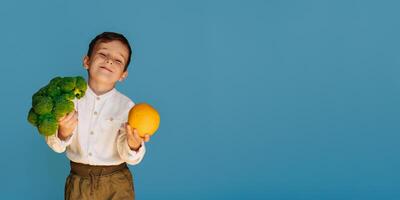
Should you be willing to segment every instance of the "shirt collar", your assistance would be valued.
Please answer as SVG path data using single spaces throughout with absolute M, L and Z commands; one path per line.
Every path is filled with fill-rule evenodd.
M 115 87 L 111 90 L 101 95 L 97 95 L 90 87 L 88 83 L 87 85 L 87 90 L 86 92 L 91 96 L 99 100 L 104 100 L 112 96 L 116 91 Z

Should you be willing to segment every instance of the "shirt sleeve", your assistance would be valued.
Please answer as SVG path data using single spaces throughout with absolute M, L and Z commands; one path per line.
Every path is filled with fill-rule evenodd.
M 117 146 L 118 152 L 122 160 L 131 165 L 135 165 L 140 163 L 143 158 L 145 154 L 146 149 L 145 148 L 144 142 L 142 142 L 141 147 L 136 151 L 131 150 L 128 144 L 127 139 L 126 132 L 121 127 L 117 140 Z
M 72 142 L 72 140 L 75 134 L 74 133 L 65 140 L 65 141 L 60 139 L 58 136 L 58 129 L 55 134 L 50 136 L 45 136 L 45 140 L 49 147 L 53 150 L 58 153 L 61 153 L 65 151 L 67 146 L 71 144 Z

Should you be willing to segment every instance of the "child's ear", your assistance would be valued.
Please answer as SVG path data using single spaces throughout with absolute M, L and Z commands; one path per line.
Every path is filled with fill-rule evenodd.
M 89 69 L 89 58 L 86 54 L 86 56 L 84 56 L 83 61 L 83 66 L 85 69 Z
M 123 73 L 120 78 L 119 81 L 121 82 L 125 79 L 126 79 L 128 75 L 128 71 L 127 71 L 123 72 Z

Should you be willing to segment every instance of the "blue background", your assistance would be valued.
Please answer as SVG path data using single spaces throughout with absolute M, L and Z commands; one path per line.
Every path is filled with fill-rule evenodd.
M 2 97 L 0 161 L 1 171 L 0 189 L 1 199 L 62 199 L 65 179 L 69 171 L 69 164 L 65 155 L 52 152 L 37 131 L 25 121 L 32 94 L 54 76 L 87 75 L 81 64 L 91 38 L 104 31 L 124 32 L 134 47 L 134 58 L 129 70 L 130 77 L 116 88 L 136 102 L 148 102 L 159 110 L 161 117 L 160 129 L 147 145 L 147 153 L 141 164 L 129 167 L 133 173 L 137 199 L 378 199 L 400 199 L 399 119 L 400 85 L 400 3 L 396 1 L 217 1 L 97 1 L 35 1 L 3 0 L 0 4 L 1 43 L 0 54 Z

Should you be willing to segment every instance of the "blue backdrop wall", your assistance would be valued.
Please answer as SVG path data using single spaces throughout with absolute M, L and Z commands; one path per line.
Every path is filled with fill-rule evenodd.
M 0 54 L 1 86 L 1 129 L 0 162 L 1 170 L 0 191 L 1 199 L 62 199 L 65 179 L 69 171 L 68 159 L 64 155 L 53 152 L 37 132 L 26 120 L 32 94 L 54 76 L 87 75 L 81 64 L 91 38 L 104 31 L 124 32 L 134 47 L 134 58 L 129 70 L 130 77 L 116 88 L 136 102 L 148 102 L 159 110 L 161 117 L 160 129 L 147 145 L 147 153 L 141 164 L 129 167 L 134 175 L 137 199 L 392 199 L 400 199 L 399 119 L 400 85 L 400 3 L 396 1 L 327 1 L 323 0 L 289 1 L 185 1 L 181 0 L 163 1 L 77 1 L 47 0 L 35 1 L 3 0 L 0 4 L 1 43 Z

